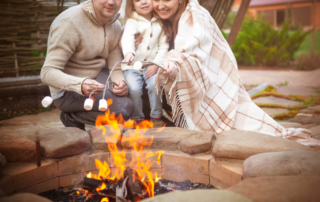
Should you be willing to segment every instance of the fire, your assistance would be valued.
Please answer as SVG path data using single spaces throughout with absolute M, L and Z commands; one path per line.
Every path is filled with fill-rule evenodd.
M 107 162 L 101 162 L 99 159 L 95 159 L 96 166 L 99 171 L 99 175 L 95 175 L 91 173 L 87 174 L 87 178 L 92 178 L 100 180 L 105 179 L 115 180 L 116 179 L 122 179 L 127 166 L 129 166 L 137 171 L 137 175 L 132 174 L 133 180 L 140 180 L 145 187 L 150 197 L 154 197 L 154 183 L 157 182 L 161 179 L 156 172 L 153 174 L 150 170 L 153 163 L 160 164 L 160 159 L 163 151 L 151 152 L 142 148 L 145 146 L 150 146 L 153 141 L 153 136 L 145 137 L 142 129 L 148 129 L 153 127 L 153 123 L 151 121 L 145 120 L 136 125 L 135 124 L 136 132 L 133 132 L 128 136 L 122 138 L 121 131 L 126 128 L 131 128 L 135 125 L 133 120 L 125 121 L 120 114 L 117 118 L 114 113 L 112 115 L 108 109 L 105 114 L 105 115 L 97 117 L 96 122 L 96 127 L 102 130 L 104 136 L 111 154 L 112 170 Z M 128 144 L 131 149 L 131 157 L 127 156 L 126 152 L 118 148 L 117 143 L 122 142 Z M 106 184 L 104 183 L 95 190 L 100 191 L 106 189 Z M 103 198 L 101 202 L 109 201 L 108 198 Z M 111 132 L 113 136 L 107 135 L 107 130 Z M 108 105 L 112 104 L 112 100 L 108 100 Z M 156 131 L 160 131 L 164 128 L 161 128 Z M 156 160 L 151 161 L 151 158 Z
M 97 193 L 98 192 L 103 190 L 107 187 L 105 183 L 102 183 L 101 187 L 96 188 Z
M 109 199 L 106 197 L 102 199 L 101 202 L 109 202 Z
M 91 174 L 92 176 L 91 172 L 87 174 L 87 178 L 91 178 Z

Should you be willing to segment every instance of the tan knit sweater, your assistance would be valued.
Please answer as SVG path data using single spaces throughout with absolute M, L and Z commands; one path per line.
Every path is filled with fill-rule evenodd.
M 95 79 L 105 65 L 108 64 L 109 72 L 116 62 L 122 60 L 121 51 L 118 45 L 121 33 L 121 26 L 118 20 L 119 14 L 115 15 L 113 19 L 105 26 L 101 25 L 97 20 L 91 0 L 89 0 L 80 5 L 69 8 L 58 16 L 51 25 L 48 40 L 48 44 L 47 55 L 41 71 L 41 78 L 43 83 L 49 85 L 51 93 L 55 93 L 60 89 L 64 87 L 64 91 L 73 91 L 82 94 L 81 85 L 69 85 L 72 84 L 82 83 L 87 78 Z M 120 64 L 118 65 L 111 76 L 111 81 L 125 80 Z

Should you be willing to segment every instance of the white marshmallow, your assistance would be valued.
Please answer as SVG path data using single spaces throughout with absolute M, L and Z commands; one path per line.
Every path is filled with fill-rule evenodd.
M 84 105 L 84 109 L 87 110 L 91 110 L 93 106 L 93 100 L 89 98 L 85 100 Z
M 108 108 L 107 101 L 105 99 L 101 99 L 100 101 L 99 99 L 99 110 L 102 111 L 106 111 Z
M 136 61 L 133 66 L 133 69 L 138 71 L 141 70 L 141 69 L 143 65 L 141 61 Z
M 43 107 L 47 108 L 48 107 L 52 104 L 53 100 L 50 96 L 46 96 L 41 102 L 41 103 L 43 106 Z

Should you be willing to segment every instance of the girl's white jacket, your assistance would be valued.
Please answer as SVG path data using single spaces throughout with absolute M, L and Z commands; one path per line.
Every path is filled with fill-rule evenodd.
M 123 35 L 121 40 L 123 55 L 125 56 L 128 52 L 132 52 L 135 56 L 135 61 L 150 61 L 160 65 L 162 60 L 168 51 L 169 47 L 167 40 L 167 38 L 164 33 L 158 19 L 154 17 L 149 21 L 134 11 L 133 16 L 134 19 L 130 18 L 126 21 L 124 30 Z M 136 33 L 140 33 L 143 38 L 142 42 L 139 45 L 137 51 L 135 51 L 135 44 L 134 46 L 135 41 L 134 36 Z M 122 64 L 122 70 L 133 69 L 133 65 L 127 66 L 129 65 Z

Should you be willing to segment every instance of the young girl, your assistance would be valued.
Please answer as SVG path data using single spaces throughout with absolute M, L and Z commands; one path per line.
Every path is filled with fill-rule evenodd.
M 121 42 L 122 46 L 123 54 L 125 57 L 124 61 L 130 63 L 127 65 L 123 64 L 121 68 L 124 72 L 125 77 L 129 88 L 129 97 L 134 103 L 135 107 L 132 119 L 135 119 L 137 123 L 145 118 L 143 113 L 142 98 L 141 98 L 143 90 L 142 89 L 144 83 L 146 83 L 150 104 L 151 112 L 150 116 L 155 128 L 163 126 L 163 122 L 161 121 L 162 111 L 162 104 L 160 99 L 160 95 L 155 88 L 155 82 L 156 74 L 158 70 L 158 66 L 152 65 L 140 71 L 133 69 L 133 63 L 136 61 L 149 61 L 159 65 L 168 51 L 169 47 L 165 34 L 161 27 L 157 18 L 153 17 L 153 9 L 152 0 L 127 0 L 126 9 L 126 21 L 124 31 Z M 136 51 L 134 41 L 135 43 L 134 35 L 139 32 L 143 39 Z

